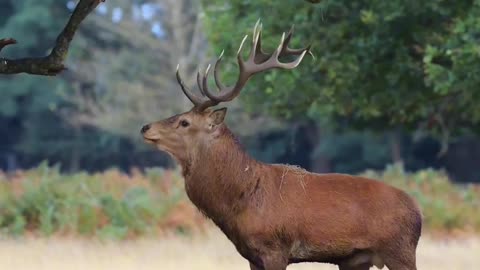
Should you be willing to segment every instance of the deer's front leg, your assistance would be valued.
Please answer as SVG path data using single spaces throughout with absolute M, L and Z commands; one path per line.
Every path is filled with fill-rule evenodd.
M 250 262 L 250 270 L 264 270 L 264 268 L 262 267 L 258 267 L 254 264 Z
M 263 268 L 262 266 L 258 266 L 252 263 L 250 263 L 250 269 L 253 270 L 286 270 L 288 263 L 288 259 L 285 257 L 280 253 L 270 253 L 272 254 L 265 255 L 261 257 L 262 262 L 263 264 Z

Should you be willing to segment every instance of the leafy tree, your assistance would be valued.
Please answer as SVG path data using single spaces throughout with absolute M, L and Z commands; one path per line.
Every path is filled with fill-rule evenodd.
M 209 38 L 216 54 L 225 48 L 230 55 L 240 41 L 245 29 L 250 29 L 260 17 L 265 26 L 264 44 L 276 44 L 280 33 L 294 24 L 296 31 L 293 44 L 299 45 L 312 41 L 316 61 L 306 59 L 297 70 L 290 72 L 275 71 L 256 79 L 256 83 L 249 84 L 244 100 L 255 110 L 266 110 L 274 115 L 291 119 L 312 118 L 318 122 L 327 121 L 338 126 L 384 130 L 388 127 L 404 127 L 412 129 L 426 129 L 447 139 L 450 132 L 459 133 L 471 130 L 479 133 L 480 111 L 477 105 L 480 101 L 479 81 L 480 75 L 478 34 L 480 30 L 480 1 L 453 1 L 435 0 L 431 1 L 333 0 L 313 1 L 318 3 L 314 5 L 303 1 L 290 0 L 275 4 L 268 0 L 250 1 L 233 0 L 227 1 L 203 1 L 208 20 Z M 231 72 L 224 77 L 231 77 Z

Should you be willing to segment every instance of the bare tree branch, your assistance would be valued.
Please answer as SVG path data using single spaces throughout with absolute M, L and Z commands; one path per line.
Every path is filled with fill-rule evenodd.
M 0 39 L 0 51 L 6 46 L 10 45 L 18 43 L 17 42 L 17 41 L 11 38 L 6 38 L 8 39 Z
M 67 55 L 70 44 L 81 22 L 85 19 L 87 15 L 97 7 L 100 2 L 104 2 L 106 0 L 80 0 L 72 14 L 68 22 L 63 30 L 59 35 L 51 52 L 48 56 L 42 57 L 30 58 L 14 59 L 0 58 L 0 74 L 11 74 L 26 73 L 38 75 L 53 76 L 58 74 L 66 68 L 63 63 Z M 17 43 L 14 39 L 0 39 L 0 52 L 5 46 Z

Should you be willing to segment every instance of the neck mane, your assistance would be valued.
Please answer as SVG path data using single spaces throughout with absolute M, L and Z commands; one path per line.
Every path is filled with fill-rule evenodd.
M 220 226 L 233 215 L 235 215 L 242 211 L 253 198 L 259 189 L 260 177 L 255 176 L 255 171 L 261 164 L 248 155 L 230 130 L 223 124 L 217 131 L 217 136 L 212 140 L 199 146 L 194 155 L 185 161 L 181 161 L 185 183 L 186 192 L 192 202 L 208 217 Z

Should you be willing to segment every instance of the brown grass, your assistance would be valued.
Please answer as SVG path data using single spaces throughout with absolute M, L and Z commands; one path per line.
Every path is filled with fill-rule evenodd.
M 32 239 L 14 240 L 0 240 L 0 255 L 1 269 L 30 270 L 97 270 L 104 269 L 127 270 L 160 270 L 181 269 L 192 270 L 249 269 L 247 262 L 237 254 L 232 244 L 217 229 L 212 229 L 208 234 L 192 238 L 173 236 L 157 239 L 142 239 L 119 242 L 100 242 L 92 240 L 69 238 Z M 427 270 L 480 270 L 480 238 L 474 238 L 459 240 L 437 240 L 422 236 L 418 252 L 418 269 Z M 305 270 L 312 269 L 338 269 L 332 266 L 317 264 L 290 265 L 289 269 Z

